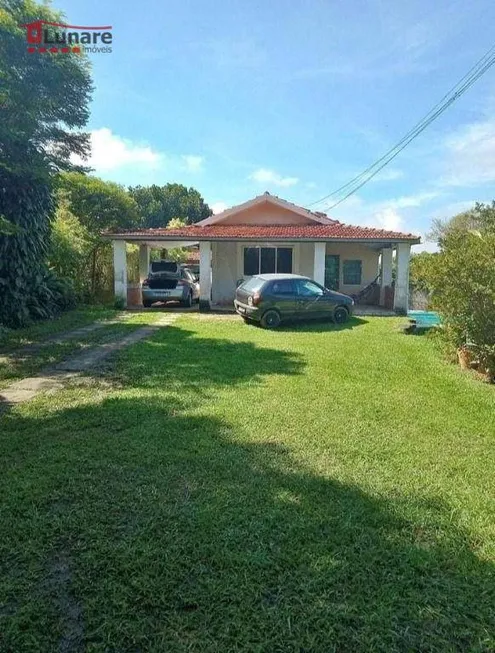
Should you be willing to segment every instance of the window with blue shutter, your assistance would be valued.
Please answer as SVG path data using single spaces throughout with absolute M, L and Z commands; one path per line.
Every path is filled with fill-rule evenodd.
M 361 285 L 362 281 L 362 260 L 344 260 L 343 265 L 343 285 Z

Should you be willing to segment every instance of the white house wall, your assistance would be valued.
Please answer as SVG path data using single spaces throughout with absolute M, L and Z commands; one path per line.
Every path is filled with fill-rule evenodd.
M 342 243 L 328 242 L 326 248 L 326 255 L 338 255 L 340 258 L 340 277 L 339 290 L 346 294 L 351 294 L 356 293 L 375 279 L 379 272 L 379 257 L 380 251 L 364 245 L 349 243 Z M 343 283 L 343 266 L 344 260 L 362 260 L 362 281 L 361 285 L 351 285 Z
M 314 243 L 308 242 L 302 242 L 298 244 L 299 250 L 299 264 L 298 269 L 294 267 L 294 273 L 298 274 L 312 278 L 314 269 Z
M 214 242 L 212 246 L 212 302 L 215 304 L 231 303 L 235 295 L 236 283 L 239 278 L 238 273 L 237 250 L 237 243 L 233 242 Z

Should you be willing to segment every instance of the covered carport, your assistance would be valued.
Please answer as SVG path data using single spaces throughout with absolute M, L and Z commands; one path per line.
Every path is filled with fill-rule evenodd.
M 148 275 L 149 271 L 151 249 L 170 249 L 190 247 L 198 243 L 198 240 L 174 240 L 159 235 L 149 234 L 150 230 L 145 230 L 149 232 L 141 235 L 135 233 L 128 235 L 124 233 L 116 234 L 105 234 L 105 238 L 112 241 L 113 251 L 114 277 L 114 291 L 115 299 L 119 298 L 123 305 L 127 307 L 128 299 L 127 244 L 137 245 L 139 249 L 139 283 L 141 284 Z M 207 288 L 209 280 L 200 278 L 200 286 Z M 201 266 L 206 273 L 208 277 L 209 266 Z

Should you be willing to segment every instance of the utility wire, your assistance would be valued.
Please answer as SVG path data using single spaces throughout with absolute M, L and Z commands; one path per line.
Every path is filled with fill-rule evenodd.
M 445 104 L 445 106 L 438 110 L 427 123 L 423 126 L 415 133 L 398 149 L 377 168 L 371 172 L 359 183 L 351 189 L 340 199 L 334 203 L 325 207 L 324 211 L 328 211 L 336 207 L 356 192 L 375 176 L 382 169 L 389 163 L 413 140 L 423 131 L 427 128 L 429 124 L 441 114 L 473 84 L 481 77 L 484 72 L 495 63 L 495 56 L 494 59 L 469 82 L 464 89 L 460 91 Z
M 366 169 L 348 182 L 331 193 L 311 204 L 309 206 L 319 203 L 337 194 L 353 184 L 364 176 L 382 161 L 395 151 L 405 141 L 412 135 L 416 134 L 419 128 L 428 120 L 427 124 L 431 124 L 429 119 L 435 112 L 435 118 L 438 114 L 437 111 L 452 93 L 457 92 L 465 80 L 471 76 L 473 72 L 486 63 L 495 50 L 495 44 L 456 84 L 403 138 L 379 159 Z M 490 66 L 494 63 L 491 61 Z M 484 67 L 483 72 L 485 71 Z
M 358 180 L 383 160 L 398 147 L 412 134 L 443 104 L 445 100 L 461 86 L 463 82 L 491 56 L 495 50 L 495 44 L 481 59 L 477 61 L 467 73 L 458 81 L 428 113 L 395 145 L 389 150 L 379 159 L 370 166 L 348 182 L 334 191 L 334 192 L 309 205 L 310 206 L 321 202 L 335 195 L 349 186 Z
M 329 210 L 342 202 L 358 190 L 399 154 L 405 147 L 425 129 L 489 69 L 495 62 L 495 44 L 474 64 L 471 68 L 443 97 L 429 112 L 390 149 L 381 157 L 367 168 L 348 182 L 329 194 L 308 205 L 313 206 L 342 193 L 349 190 L 339 201 L 324 209 Z

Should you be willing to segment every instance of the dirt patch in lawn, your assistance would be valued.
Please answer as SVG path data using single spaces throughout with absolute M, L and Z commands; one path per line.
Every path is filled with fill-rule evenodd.
M 59 653 L 78 653 L 84 651 L 84 628 L 82 607 L 75 597 L 72 588 L 71 558 L 67 547 L 63 546 L 53 553 L 47 564 L 47 576 L 43 588 L 43 593 L 48 595 L 58 614 L 61 632 L 58 649 Z
M 54 366 L 48 367 L 38 375 L 20 380 L 12 384 L 0 394 L 0 411 L 11 405 L 25 402 L 32 399 L 42 392 L 52 393 L 58 391 L 77 374 L 90 372 L 95 369 L 111 355 L 139 341 L 152 335 L 159 329 L 170 324 L 177 318 L 173 315 L 167 314 L 153 324 L 144 326 L 137 329 L 125 337 L 97 345 L 81 353 L 70 357 Z

